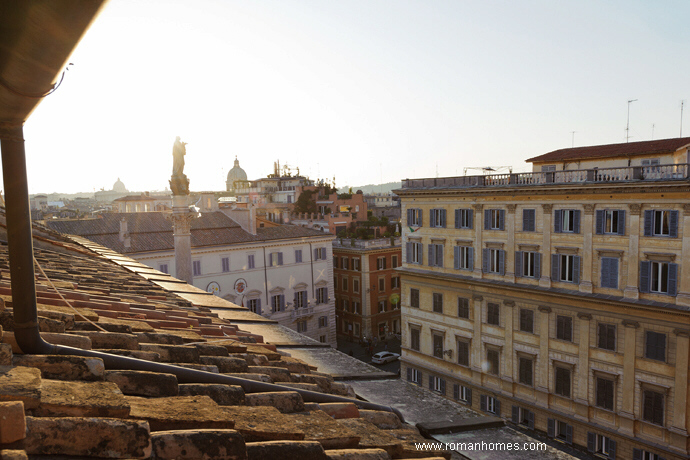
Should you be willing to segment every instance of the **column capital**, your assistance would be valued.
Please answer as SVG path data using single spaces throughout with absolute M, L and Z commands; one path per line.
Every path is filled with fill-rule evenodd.
M 547 306 L 539 306 L 538 309 L 540 312 L 549 314 L 549 313 L 553 312 L 552 311 L 551 307 Z
M 639 328 L 640 325 L 639 322 L 631 320 L 626 320 L 628 319 L 622 321 L 623 327 L 636 328 L 634 329 Z
M 592 315 L 587 313 L 578 313 L 577 315 L 579 319 L 586 320 L 590 320 L 592 319 Z
M 585 215 L 592 215 L 594 212 L 595 205 L 593 204 L 584 204 L 583 206 Z
M 516 206 L 518 205 L 510 203 L 512 204 L 507 204 L 506 207 L 509 213 L 513 214 L 514 212 L 515 214 Z
M 631 215 L 634 215 L 639 216 L 641 213 L 641 204 L 635 203 L 628 205 Z
M 473 295 L 473 300 L 476 301 L 483 301 L 483 296 L 479 295 Z
M 690 337 L 690 330 L 686 329 L 680 329 L 678 328 L 673 330 L 674 334 L 680 337 Z
M 542 204 L 543 211 L 546 213 L 550 213 L 552 211 L 553 207 L 553 205 L 551 204 Z
M 512 300 L 504 300 L 503 303 L 506 306 L 511 307 L 515 306 L 515 302 Z
M 481 212 L 483 208 L 483 204 L 473 204 L 472 207 L 475 211 L 480 212 Z

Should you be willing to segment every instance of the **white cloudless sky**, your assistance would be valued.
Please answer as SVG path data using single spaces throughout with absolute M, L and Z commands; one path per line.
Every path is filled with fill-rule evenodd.
M 577 146 L 624 142 L 628 99 L 639 99 L 630 105 L 630 141 L 679 137 L 681 99 L 690 103 L 690 2 L 682 0 L 575 1 L 305 0 L 110 0 L 70 58 L 72 65 L 59 89 L 42 101 L 25 126 L 30 193 L 85 192 L 110 188 L 119 176 L 130 191 L 164 190 L 172 171 L 172 145 L 176 135 L 188 144 L 185 170 L 192 190 L 225 190 L 225 177 L 236 156 L 251 180 L 271 174 L 274 160 L 295 167 L 312 178 L 335 178 L 337 186 L 397 181 L 404 178 L 462 175 L 465 167 L 513 166 L 516 171 L 528 170 L 527 158 L 561 148 Z M 690 136 L 690 122 L 685 122 L 684 136 Z

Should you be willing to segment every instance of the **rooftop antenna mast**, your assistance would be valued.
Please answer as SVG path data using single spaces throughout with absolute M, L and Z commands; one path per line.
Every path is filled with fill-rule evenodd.
M 636 99 L 632 100 L 628 100 L 627 102 L 628 106 L 627 116 L 626 133 L 626 143 L 630 142 L 629 141 L 629 119 L 630 105 L 633 101 L 634 102 L 638 100 Z
M 680 120 L 680 136 L 682 139 L 683 116 L 683 114 L 684 104 L 685 100 L 681 100 Z
M 572 138 L 571 147 L 572 149 L 574 146 L 574 136 L 577 131 L 571 131 Z
M 655 129 L 655 125 L 653 122 L 652 127 L 652 135 L 651 140 L 654 140 L 654 133 Z

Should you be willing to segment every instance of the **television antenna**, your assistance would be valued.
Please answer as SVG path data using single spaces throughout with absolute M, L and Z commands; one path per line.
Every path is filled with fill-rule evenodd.
M 638 100 L 636 99 L 632 100 L 628 100 L 627 102 L 628 106 L 627 115 L 626 134 L 626 143 L 630 142 L 629 141 L 629 119 L 630 105 L 633 101 L 634 102 Z

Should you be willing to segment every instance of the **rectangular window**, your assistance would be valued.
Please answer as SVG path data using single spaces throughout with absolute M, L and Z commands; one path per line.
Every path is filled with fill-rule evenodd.
M 306 291 L 296 291 L 294 294 L 294 307 L 295 309 L 300 308 L 306 308 L 308 305 L 308 292 Z
M 222 258 L 221 259 L 221 266 L 222 272 L 229 272 L 230 270 L 229 257 L 224 257 Z
M 455 228 L 460 229 L 473 229 L 473 209 L 455 209 Z
M 493 273 L 501 275 L 505 274 L 504 273 L 505 251 L 500 249 L 489 248 L 485 248 L 483 251 L 483 273 Z
M 422 227 L 423 222 L 422 213 L 422 209 L 412 208 L 407 210 L 407 225 L 414 227 Z
M 443 267 L 443 263 L 444 245 L 442 244 L 428 244 L 428 265 L 431 266 Z
M 588 450 L 598 456 L 610 459 L 616 459 L 616 442 L 608 437 L 591 432 L 587 433 Z M 635 458 L 633 454 L 633 459 Z
M 554 216 L 554 233 L 580 233 L 580 210 L 566 209 L 559 210 L 556 210 Z
M 253 254 L 249 254 L 248 257 L 247 269 L 254 269 L 255 267 L 255 257 Z
M 360 324 L 358 323 L 354 323 L 354 331 L 353 335 L 356 337 L 360 337 Z
M 566 316 L 562 316 L 558 315 L 556 319 L 556 338 L 562 340 L 572 342 L 573 331 L 572 324 L 572 317 Z
M 410 290 L 410 306 L 414 308 L 419 308 L 420 306 L 420 294 L 418 289 L 412 288 Z
M 499 375 L 500 366 L 499 368 L 500 363 L 499 358 L 500 358 L 499 351 L 495 349 L 487 349 L 486 353 L 488 366 L 487 372 L 494 375 Z
M 410 347 L 411 349 L 416 351 L 420 351 L 420 329 L 416 328 L 410 328 Z
M 614 407 L 615 394 L 614 393 L 614 381 L 610 379 L 598 377 L 596 379 L 596 406 L 608 410 L 613 411 Z
M 378 303 L 378 313 L 382 313 L 386 311 L 387 306 L 387 302 L 384 298 L 384 300 L 379 300 Z
M 572 427 L 564 422 L 558 421 L 556 424 L 556 435 L 555 437 L 564 441 L 569 444 L 572 444 Z
M 283 265 L 283 254 L 284 253 L 280 252 L 269 253 L 269 266 L 278 266 Z
M 652 331 L 646 331 L 645 336 L 645 358 L 651 359 L 663 362 L 666 362 L 666 334 Z
M 316 304 L 324 304 L 328 303 L 328 294 L 327 287 L 321 287 L 316 289 Z
M 169 273 L 168 268 L 168 264 L 163 264 L 159 265 L 159 270 L 160 272 L 168 274 Z
M 430 390 L 440 393 L 445 395 L 445 380 L 439 377 L 434 376 L 430 376 Z
M 419 370 L 411 368 L 407 368 L 408 376 L 408 381 L 410 381 L 419 385 L 421 385 L 422 381 L 422 374 Z
M 198 261 L 193 261 L 193 276 L 200 276 L 201 274 L 201 262 L 197 260 Z
M 664 394 L 650 390 L 643 390 L 643 420 L 662 426 L 664 425 Z
M 400 277 L 396 276 L 391 278 L 391 288 L 394 289 L 399 289 L 401 286 L 400 281 Z
M 320 343 L 326 343 L 327 339 L 327 336 L 325 335 L 320 335 L 319 338 Z
M 523 209 L 523 225 L 522 232 L 536 232 L 536 209 Z
M 446 228 L 446 209 L 430 209 L 430 227 L 439 228 Z
M 361 314 L 361 307 L 359 302 L 355 301 L 353 301 L 352 304 L 352 312 L 356 314 Z
M 391 268 L 396 268 L 399 266 L 398 257 L 397 255 L 392 255 L 391 258 Z
M 347 299 L 343 299 L 342 302 L 342 309 L 347 312 L 348 310 L 349 312 L 349 301 Z
M 484 230 L 504 230 L 505 210 L 499 209 L 487 209 L 484 213 Z
M 322 316 L 320 317 L 319 318 L 319 328 L 329 327 L 328 326 L 328 317 L 326 316 Z
M 544 172 L 552 172 L 556 171 L 556 165 L 544 165 L 542 166 L 541 167 L 541 171 Z
M 437 313 L 443 313 L 443 295 L 440 293 L 433 293 L 432 297 L 433 311 Z
M 487 324 L 499 326 L 500 324 L 500 305 L 495 303 L 487 303 Z
M 342 267 L 340 267 L 344 270 L 348 270 L 349 268 L 349 258 L 346 257 L 342 257 L 341 262 L 342 260 Z
M 333 260 L 333 267 L 336 269 L 340 268 L 339 267 L 339 257 L 334 255 Z
M 469 319 L 469 299 L 460 297 L 458 297 L 458 317 L 462 318 Z
M 470 388 L 465 386 L 456 384 L 454 387 L 454 397 L 455 399 L 470 405 L 472 401 L 471 390 Z
M 677 285 L 678 265 L 674 263 L 651 261 L 640 261 L 640 292 L 650 292 L 664 294 L 672 296 L 676 296 Z
M 669 236 L 670 232 L 670 215 L 668 211 L 662 211 L 654 211 L 653 232 L 653 236 Z
M 360 259 L 358 258 L 352 258 L 352 269 L 356 271 L 360 271 Z
M 512 422 L 516 424 L 530 429 L 534 429 L 534 413 L 525 408 L 516 406 L 512 406 Z
M 419 264 L 423 264 L 422 246 L 422 242 L 408 242 L 406 246 L 406 251 L 407 263 Z
M 334 289 L 337 290 L 338 288 L 338 277 L 336 276 L 334 276 Z
M 303 333 L 307 331 L 307 321 L 305 320 L 300 320 L 302 321 L 297 321 L 297 332 L 299 333 Z
M 464 366 L 470 366 L 470 345 L 468 341 L 464 340 L 457 340 L 457 364 Z
M 668 271 L 669 264 L 664 262 L 651 262 L 651 268 L 650 279 L 651 283 L 650 290 L 651 292 L 666 293 L 668 292 Z
M 595 229 L 597 234 L 604 234 L 625 235 L 625 210 L 597 210 L 596 213 Z
M 360 291 L 360 282 L 358 278 L 353 278 L 352 283 L 352 291 L 355 293 L 359 293 Z
M 344 291 L 348 291 L 348 278 L 344 277 L 342 279 L 341 286 L 341 290 Z
M 607 350 L 616 351 L 616 327 L 614 324 L 598 323 L 598 348 Z
M 249 310 L 255 313 L 260 315 L 261 313 L 261 300 L 260 298 L 256 298 L 254 299 L 250 299 L 248 300 L 248 304 Z
M 284 296 L 284 295 L 280 294 L 282 295 L 273 295 L 271 298 L 271 309 L 273 313 L 283 311 L 285 303 Z
M 520 315 L 519 320 L 520 331 L 524 332 L 533 333 L 534 327 L 534 311 L 529 309 L 520 309 Z
M 601 287 L 609 288 L 618 289 L 618 279 L 619 259 L 610 257 L 601 257 Z
M 380 292 L 384 292 L 385 290 L 385 278 L 380 278 L 378 281 L 379 286 L 379 290 Z
M 533 366 L 534 362 L 532 358 L 519 357 L 519 382 L 524 385 L 533 386 Z
M 302 263 L 302 251 L 301 249 L 299 250 L 295 250 L 295 262 L 298 263 Z M 335 264 L 335 257 L 334 259 L 334 266 Z
M 497 415 L 500 415 L 500 402 L 497 398 L 490 396 L 485 395 L 481 395 L 480 404 L 483 411 Z
M 571 394 L 571 371 L 569 368 L 559 367 L 555 367 L 555 394 L 569 398 L 570 398 Z
M 326 260 L 327 251 L 326 248 L 315 248 L 314 251 L 314 260 Z
M 541 273 L 540 267 L 541 265 L 541 254 L 537 252 L 521 251 L 516 251 L 515 256 L 515 272 L 516 276 L 520 277 L 541 278 Z
M 678 237 L 679 212 L 674 210 L 645 210 L 644 215 L 644 236 L 657 236 L 674 238 Z
M 565 282 L 575 282 L 576 277 L 575 274 L 575 269 L 577 268 L 579 272 L 579 263 L 575 263 L 576 258 L 579 262 L 579 257 L 567 254 L 561 254 L 559 258 L 560 258 L 560 275 L 558 279 Z
M 444 338 L 442 334 L 433 333 L 433 356 L 439 358 L 443 358 L 444 345 Z

